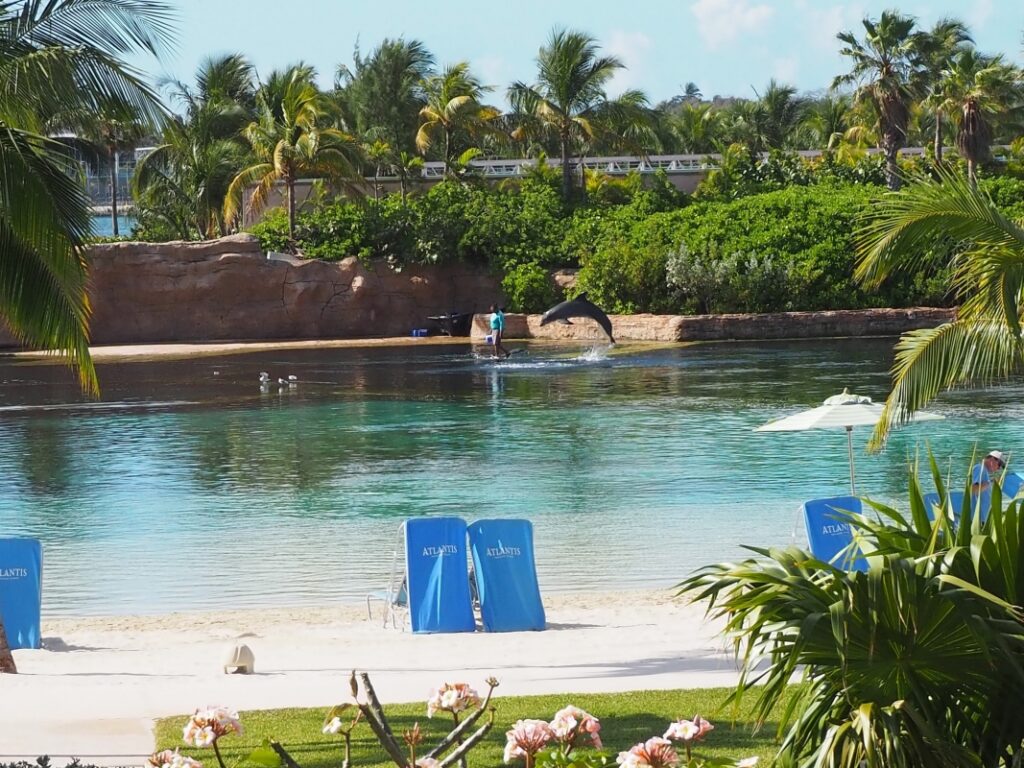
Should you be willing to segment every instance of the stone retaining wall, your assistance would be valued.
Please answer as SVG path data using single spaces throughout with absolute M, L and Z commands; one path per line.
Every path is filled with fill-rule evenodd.
M 610 316 L 616 341 L 658 341 L 662 342 L 785 339 L 829 337 L 892 336 L 917 328 L 933 327 L 954 318 L 956 310 L 931 308 L 840 310 L 836 311 L 682 316 L 640 314 Z M 540 315 L 508 314 L 506 318 L 505 338 L 530 338 L 598 341 L 606 338 L 599 325 L 587 319 L 581 319 L 569 325 L 556 322 L 540 327 Z M 472 323 L 472 337 L 481 339 L 489 332 L 488 315 L 477 315 Z
M 307 261 L 285 257 L 266 259 L 255 236 L 242 234 L 202 243 L 113 243 L 92 247 L 89 295 L 93 309 L 91 342 L 105 344 L 400 336 L 409 335 L 413 328 L 431 326 L 426 317 L 452 311 L 482 311 L 501 300 L 500 281 L 484 270 L 459 265 L 406 267 L 399 273 L 380 263 L 369 267 L 350 257 L 339 262 Z M 16 346 L 9 333 L 0 339 L 0 346 Z
M 426 317 L 451 311 L 483 311 L 492 303 L 502 303 L 499 280 L 485 270 L 464 265 L 410 266 L 397 273 L 383 263 L 368 266 L 351 257 L 338 262 L 304 261 L 288 257 L 266 258 L 254 236 L 242 234 L 202 243 L 112 243 L 92 247 L 89 296 L 93 307 L 92 340 L 96 345 L 113 344 L 405 336 L 414 328 L 431 327 Z M 615 337 L 624 341 L 673 341 L 799 338 L 836 336 L 895 335 L 909 329 L 933 326 L 952 318 L 953 310 L 917 308 L 751 315 L 673 316 L 646 315 L 612 316 Z M 604 335 L 594 322 L 583 319 L 571 325 L 556 323 L 540 328 L 540 315 L 507 315 L 507 338 L 526 338 L 600 340 Z M 486 315 L 474 318 L 473 335 L 478 338 L 486 335 Z M 10 335 L 0 332 L 0 347 L 18 346 Z

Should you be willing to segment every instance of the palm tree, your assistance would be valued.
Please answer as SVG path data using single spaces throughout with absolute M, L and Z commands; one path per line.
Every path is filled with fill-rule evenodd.
M 382 168 L 390 164 L 393 157 L 393 152 L 391 146 L 385 142 L 378 139 L 372 143 L 364 144 L 363 150 L 367 158 L 373 166 L 373 185 L 374 201 L 378 200 L 379 190 L 378 180 L 381 174 Z
M 488 130 L 488 123 L 496 119 L 500 113 L 494 108 L 483 104 L 480 100 L 491 88 L 483 85 L 469 70 L 468 62 L 462 62 L 445 67 L 440 74 L 429 77 L 422 82 L 426 101 L 420 112 L 420 124 L 416 137 L 416 148 L 425 155 L 440 139 L 442 144 L 441 155 L 448 174 L 459 155 L 470 147 L 460 147 L 460 141 L 464 142 L 482 134 Z
M 385 39 L 364 59 L 356 47 L 353 69 L 339 64 L 335 81 L 335 97 L 342 107 L 348 128 L 357 133 L 365 142 L 381 139 L 397 151 L 413 151 L 415 133 L 418 127 L 420 111 L 424 105 L 423 81 L 433 73 L 435 62 L 433 56 L 419 40 Z
M 918 73 L 923 63 L 919 50 L 920 39 L 915 35 L 915 20 L 892 11 L 883 11 L 877 23 L 867 17 L 862 21 L 865 32 L 863 43 L 855 38 L 852 32 L 840 32 L 837 37 L 845 45 L 839 52 L 852 60 L 851 72 L 834 78 L 832 88 L 855 84 L 854 101 L 870 103 L 874 110 L 881 147 L 885 155 L 887 183 L 890 189 L 898 189 L 900 185 L 897 157 L 899 150 L 905 146 L 910 107 L 918 86 Z
M 118 157 L 122 151 L 134 149 L 142 138 L 150 131 L 150 127 L 140 121 L 136 112 L 127 106 L 115 104 L 104 104 L 100 113 L 83 118 L 84 128 L 82 132 L 86 141 L 99 148 L 102 153 L 110 175 L 112 233 L 115 238 L 119 235 L 118 209 L 118 178 L 119 174 Z
M 804 115 L 803 126 L 808 135 L 809 143 L 820 150 L 833 151 L 839 147 L 846 137 L 851 125 L 851 100 L 846 94 L 828 94 L 809 105 Z
M 781 149 L 792 141 L 802 120 L 808 106 L 808 100 L 797 96 L 795 87 L 779 84 L 775 79 L 771 79 L 766 89 L 756 102 L 756 134 L 758 146 L 754 151 L 762 151 L 766 149 Z
M 157 95 L 119 57 L 129 53 L 147 53 L 158 57 L 172 40 L 170 11 L 164 3 L 138 0 L 27 0 L 0 5 L 0 177 L 5 180 L 0 186 L 0 315 L 22 344 L 59 351 L 77 371 L 82 388 L 93 394 L 99 389 L 88 346 L 89 303 L 86 292 L 87 264 L 84 247 L 91 230 L 89 201 L 77 177 L 77 165 L 65 146 L 42 135 L 57 115 L 99 113 L 104 105 L 119 104 L 156 123 L 164 114 Z M 17 671 L 0 619 L 0 671 Z
M 514 110 L 525 119 L 517 132 L 516 138 L 523 138 L 532 130 L 549 130 L 556 136 L 561 158 L 563 196 L 569 200 L 572 190 L 570 159 L 573 149 L 582 142 L 592 140 L 599 132 L 599 123 L 610 102 L 604 89 L 616 72 L 625 66 L 615 56 L 598 56 L 599 48 L 594 38 L 579 32 L 556 28 L 537 56 L 538 78 L 535 86 L 516 81 L 509 89 L 508 96 Z
M 685 154 L 708 154 L 720 150 L 720 137 L 721 111 L 713 108 L 710 104 L 694 103 L 686 103 L 677 111 L 668 117 L 668 130 L 675 149 Z
M 938 181 L 924 180 L 880 202 L 858 238 L 857 278 L 868 287 L 876 286 L 895 271 L 914 271 L 934 264 L 934 252 L 947 253 L 955 243 L 957 251 L 951 262 L 951 287 L 960 304 L 956 319 L 934 328 L 911 331 L 902 335 L 896 347 L 892 389 L 870 443 L 874 449 L 882 446 L 891 428 L 904 422 L 944 390 L 967 385 L 987 385 L 1024 371 L 1024 342 L 1021 331 L 1021 303 L 1024 292 L 1024 220 L 1011 221 L 1002 214 L 989 197 L 951 170 L 937 169 Z
M 993 118 L 1006 113 L 1019 95 L 1018 84 L 1021 74 L 1016 68 L 1005 63 L 1001 56 L 990 57 L 982 55 L 971 48 L 960 52 L 950 63 L 949 67 L 943 74 L 942 92 L 946 97 L 944 104 L 957 113 L 957 148 L 966 161 L 968 178 L 973 186 L 976 182 L 976 164 L 988 157 L 991 144 Z
M 966 48 L 973 42 L 967 26 L 959 20 L 948 18 L 942 18 L 930 30 L 918 33 L 917 45 L 922 57 L 922 67 L 920 73 L 926 93 L 925 105 L 931 107 L 934 112 L 934 128 L 933 149 L 936 163 L 942 163 L 943 141 L 943 109 L 946 99 L 943 87 L 944 73 L 954 56 Z
M 403 205 L 405 204 L 409 183 L 415 180 L 421 178 L 424 165 L 424 161 L 422 157 L 401 151 L 395 159 L 394 167 L 399 178 L 401 198 Z
M 322 127 L 321 123 L 330 115 L 330 103 L 313 83 L 312 69 L 300 65 L 285 71 L 273 73 L 258 93 L 259 117 L 245 128 L 243 133 L 257 162 L 240 171 L 230 183 L 224 203 L 224 217 L 227 222 L 236 223 L 243 208 L 243 197 L 247 189 L 254 187 L 247 209 L 253 213 L 262 210 L 275 183 L 282 182 L 286 189 L 289 235 L 294 240 L 296 211 L 295 184 L 301 176 L 323 178 L 345 185 L 352 192 L 362 180 L 357 168 L 359 156 L 357 143 L 352 137 L 334 128 Z
M 223 208 L 230 182 L 244 165 L 245 153 L 240 130 L 254 118 L 255 102 L 255 82 L 253 68 L 245 58 L 237 54 L 206 59 L 196 71 L 196 89 L 179 82 L 172 82 L 171 98 L 185 108 L 185 116 L 168 121 L 159 144 L 139 162 L 132 180 L 134 196 L 142 218 L 153 217 L 182 239 L 209 238 L 227 234 L 228 228 L 223 216 Z

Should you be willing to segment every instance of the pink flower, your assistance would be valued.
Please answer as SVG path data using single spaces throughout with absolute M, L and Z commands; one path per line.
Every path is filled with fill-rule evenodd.
M 209 747 L 222 736 L 232 732 L 242 734 L 243 730 L 237 713 L 225 707 L 209 707 L 204 710 L 197 710 L 183 729 L 183 738 L 186 743 L 198 747 Z
M 691 721 L 683 719 L 670 724 L 668 729 L 664 735 L 664 738 L 676 741 L 688 742 L 701 740 L 709 732 L 715 727 L 698 715 Z
M 427 757 L 423 757 L 416 760 L 416 764 L 417 768 L 438 768 L 440 765 L 440 761 L 434 758 Z
M 645 742 L 636 745 L 627 752 L 619 752 L 617 762 L 624 768 L 670 768 L 678 764 L 679 757 L 669 740 L 659 737 L 652 737 Z
M 174 751 L 168 749 L 163 751 L 153 754 L 147 759 L 147 763 L 154 768 L 202 768 L 202 763 L 191 758 L 180 754 L 176 748 Z
M 570 704 L 556 713 L 550 724 L 555 739 L 563 744 L 573 746 L 582 746 L 579 742 L 585 740 L 588 736 L 594 748 L 601 749 L 602 745 L 599 733 L 601 729 L 600 721 L 588 713 Z
M 504 752 L 504 763 L 510 763 L 513 759 L 532 757 L 556 738 L 548 722 L 537 720 L 520 720 L 506 733 L 507 741 Z
M 465 683 L 445 683 L 440 687 L 433 691 L 427 703 L 427 712 L 429 718 L 439 711 L 445 711 L 456 714 L 481 703 L 478 692 Z
M 739 761 L 736 764 L 736 768 L 754 768 L 756 765 L 759 759 L 757 756 L 752 756 Z

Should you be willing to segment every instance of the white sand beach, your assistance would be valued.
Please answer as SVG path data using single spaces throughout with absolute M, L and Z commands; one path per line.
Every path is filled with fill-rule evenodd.
M 347 700 L 347 674 L 354 668 L 370 672 L 384 704 L 425 700 L 431 688 L 445 681 L 466 681 L 479 687 L 492 674 L 500 680 L 499 694 L 512 695 L 568 692 L 601 692 L 729 685 L 736 680 L 736 666 L 719 627 L 703 621 L 703 608 L 672 599 L 670 591 L 605 594 L 560 594 L 545 597 L 549 630 L 542 632 L 499 634 L 415 635 L 366 620 L 365 606 L 351 605 L 316 608 L 271 608 L 255 611 L 53 620 L 43 620 L 44 650 L 14 652 L 20 674 L 0 677 L 0 756 L 74 755 L 81 756 L 140 756 L 151 752 L 153 719 L 192 711 L 198 706 L 222 704 L 241 710 L 291 706 L 327 706 Z M 225 675 L 220 666 L 225 649 L 240 640 L 254 650 L 256 667 L 254 675 Z

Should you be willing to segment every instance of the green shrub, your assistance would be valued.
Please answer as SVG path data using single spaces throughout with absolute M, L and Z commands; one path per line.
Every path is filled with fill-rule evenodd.
M 506 273 L 502 281 L 502 290 L 508 302 L 508 310 L 516 312 L 542 312 L 560 300 L 557 287 L 554 283 L 548 270 L 534 262 L 514 265 Z
M 609 312 L 620 314 L 629 314 L 642 312 L 669 313 L 676 311 L 677 304 L 665 278 L 667 251 L 660 248 L 633 244 L 626 241 L 619 241 L 611 245 L 600 248 L 585 258 L 577 275 L 576 292 L 587 292 L 589 299 Z

